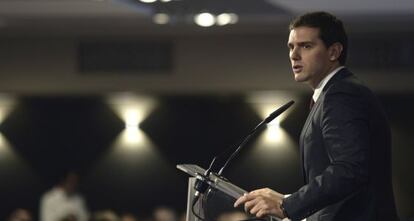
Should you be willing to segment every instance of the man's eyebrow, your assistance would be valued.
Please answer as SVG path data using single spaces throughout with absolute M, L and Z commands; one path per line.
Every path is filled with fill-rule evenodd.
M 299 42 L 298 45 L 301 45 L 299 46 L 310 44 L 314 44 L 314 42 L 310 41 L 302 41 L 304 42 Z
M 301 46 L 309 44 L 313 45 L 315 43 L 311 41 L 304 41 L 302 42 L 293 43 L 289 42 L 287 43 L 287 47 L 289 47 L 289 48 L 296 44 L 297 45 Z

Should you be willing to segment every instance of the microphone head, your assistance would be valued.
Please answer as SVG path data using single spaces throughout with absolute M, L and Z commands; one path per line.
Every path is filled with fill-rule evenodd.
M 270 122 L 276 118 L 278 116 L 288 109 L 288 108 L 294 104 L 294 101 L 292 100 L 290 101 L 281 107 L 276 110 L 267 117 L 264 121 L 266 124 Z

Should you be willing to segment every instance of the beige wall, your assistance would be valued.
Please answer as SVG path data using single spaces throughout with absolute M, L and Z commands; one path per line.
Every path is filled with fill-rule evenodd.
M 255 35 L 213 35 L 162 37 L 166 39 L 172 39 L 174 43 L 174 68 L 173 73 L 151 75 L 147 74 L 136 76 L 125 74 L 101 74 L 87 75 L 80 73 L 77 69 L 77 44 L 81 38 L 71 37 L 56 37 L 52 38 L 42 37 L 28 37 L 6 38 L 0 39 L 0 92 L 8 92 L 22 94 L 79 94 L 102 93 L 116 91 L 128 91 L 166 93 L 213 93 L 240 92 L 258 90 L 299 90 L 308 91 L 307 87 L 294 82 L 291 74 L 286 45 L 286 34 L 276 35 Z M 369 85 L 376 91 L 413 91 L 414 76 L 402 73 L 377 72 L 374 68 L 370 70 L 353 70 Z M 88 38 L 88 40 L 95 39 L 106 39 L 103 37 Z M 145 39 L 152 39 L 148 35 Z

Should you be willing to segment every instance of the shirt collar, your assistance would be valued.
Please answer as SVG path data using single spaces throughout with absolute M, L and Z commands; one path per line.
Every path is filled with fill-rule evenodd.
M 323 89 L 329 80 L 340 70 L 344 68 L 344 66 L 340 66 L 334 70 L 322 79 L 321 81 L 315 89 L 312 97 L 314 102 L 316 102 L 318 99 Z

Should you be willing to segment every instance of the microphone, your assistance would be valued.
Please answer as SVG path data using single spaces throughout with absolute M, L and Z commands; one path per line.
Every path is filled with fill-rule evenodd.
M 273 120 L 285 111 L 291 106 L 294 104 L 294 103 L 293 99 L 287 103 L 273 112 L 266 118 L 255 127 L 232 154 L 221 168 L 218 173 L 219 177 L 223 172 L 224 170 L 233 159 L 240 151 L 241 149 L 253 136 L 254 135 L 267 124 Z M 214 157 L 213 162 L 215 159 Z
M 217 174 L 220 178 L 224 170 L 233 159 L 240 151 L 243 146 L 261 129 L 267 124 L 273 120 L 285 111 L 292 105 L 295 104 L 293 100 L 287 103 L 273 112 L 266 118 L 257 125 L 241 143 L 238 147 L 226 161 Z M 210 185 L 209 182 L 211 182 L 210 178 L 210 174 L 212 170 L 217 158 L 224 153 L 214 157 L 210 164 L 208 169 L 202 174 L 197 173 L 196 178 L 195 184 L 194 186 L 195 192 L 194 196 L 192 200 L 192 213 L 199 219 L 203 221 L 206 220 L 195 212 L 195 205 L 199 198 L 201 193 L 203 195 Z
M 238 147 L 226 161 L 224 165 L 221 168 L 217 175 L 220 176 L 224 170 L 230 162 L 238 153 L 241 149 L 251 138 L 254 135 L 267 124 L 273 120 L 285 111 L 292 105 L 295 104 L 293 100 L 287 103 L 273 112 L 266 118 L 257 125 L 243 141 Z M 195 191 L 196 189 L 195 196 L 199 196 L 200 194 L 204 194 L 204 193 L 208 187 L 209 176 L 218 157 L 222 156 L 226 151 L 214 157 L 210 164 L 208 169 L 206 170 L 204 174 L 197 174 L 196 178 L 196 182 L 194 187 Z

